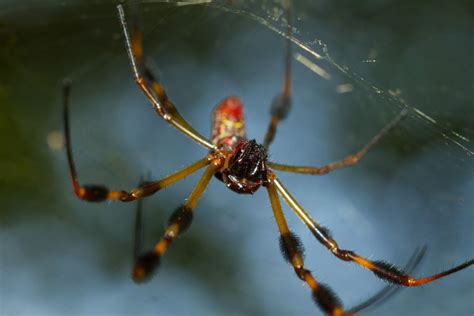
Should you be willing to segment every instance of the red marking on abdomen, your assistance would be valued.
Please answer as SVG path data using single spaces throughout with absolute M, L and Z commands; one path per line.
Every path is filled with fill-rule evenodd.
M 234 96 L 230 96 L 225 99 L 218 105 L 214 111 L 216 112 L 216 110 L 220 114 L 231 120 L 236 121 L 243 121 L 243 106 L 241 102 L 238 98 Z
M 240 100 L 234 96 L 230 96 L 225 99 L 217 106 L 213 112 L 212 127 L 212 143 L 220 148 L 224 147 L 230 150 L 234 148 L 237 144 L 246 139 L 245 132 L 243 112 L 243 106 Z

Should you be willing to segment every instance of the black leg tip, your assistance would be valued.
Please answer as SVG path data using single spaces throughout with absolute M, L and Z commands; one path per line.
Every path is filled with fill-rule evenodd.
M 105 186 L 99 185 L 86 185 L 83 187 L 84 191 L 83 193 L 79 193 L 79 197 L 87 201 L 92 202 L 101 202 L 107 199 L 107 198 L 109 191 Z
M 297 235 L 292 232 L 287 233 L 280 236 L 280 249 L 283 256 L 285 260 L 291 263 L 292 257 L 298 254 L 299 255 L 303 258 L 304 258 L 304 247 L 301 241 Z
M 291 98 L 282 94 L 278 95 L 273 99 L 271 107 L 271 115 L 276 117 L 280 120 L 282 120 L 286 118 L 287 117 L 290 110 L 291 104 Z
M 172 213 L 169 219 L 168 224 L 168 225 L 172 225 L 175 224 L 179 226 L 179 230 L 181 233 L 187 230 L 191 224 L 193 218 L 193 214 L 191 210 L 188 209 L 183 206 L 180 206 Z
M 147 281 L 155 270 L 160 264 L 160 258 L 155 252 L 151 251 L 141 256 L 138 257 L 136 261 L 132 272 L 132 276 L 133 280 L 137 283 L 141 283 Z
M 397 284 L 402 283 L 401 280 L 407 277 L 406 273 L 402 270 L 394 265 L 384 261 L 375 261 L 373 262 L 375 269 L 371 270 L 376 276 L 382 279 L 391 283 Z
M 315 302 L 324 312 L 331 315 L 333 311 L 338 308 L 342 308 L 342 303 L 338 296 L 334 292 L 331 288 L 324 284 L 319 284 L 318 288 L 313 292 L 313 298 Z

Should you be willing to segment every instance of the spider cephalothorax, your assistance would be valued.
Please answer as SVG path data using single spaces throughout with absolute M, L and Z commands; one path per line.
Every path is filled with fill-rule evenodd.
M 267 164 L 267 152 L 264 146 L 259 144 L 255 140 L 245 141 L 240 142 L 236 147 L 235 150 L 231 155 L 229 159 L 228 167 L 221 172 L 221 177 L 219 177 L 226 185 L 230 189 L 238 193 L 253 194 L 261 185 L 266 183 L 268 179 L 267 175 L 268 171 Z

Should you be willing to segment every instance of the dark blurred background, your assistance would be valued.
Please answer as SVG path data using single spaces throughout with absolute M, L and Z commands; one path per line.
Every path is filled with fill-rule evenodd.
M 1 0 L 0 5 L 0 294 L 0 315 L 319 315 L 306 289 L 279 254 L 277 229 L 264 189 L 251 196 L 239 196 L 214 180 L 197 206 L 192 228 L 171 247 L 153 281 L 136 286 L 129 278 L 132 260 L 132 234 L 135 205 L 115 203 L 88 204 L 75 198 L 71 192 L 64 151 L 61 147 L 61 80 L 72 78 L 71 121 L 73 148 L 80 180 L 84 183 L 103 183 L 118 189 L 132 188 L 144 173 L 160 178 L 204 156 L 206 152 L 158 118 L 133 81 L 115 8 L 117 1 L 21 1 Z M 357 166 L 320 177 L 279 173 L 281 180 L 314 218 L 330 228 L 340 245 L 371 258 L 404 265 L 417 246 L 428 245 L 428 253 L 415 274 L 421 276 L 438 272 L 474 257 L 474 160 L 474 62 L 474 5 L 469 1 L 294 1 L 294 105 L 288 120 L 282 123 L 270 152 L 271 161 L 320 166 L 359 149 L 404 107 L 410 111 L 406 119 Z M 261 141 L 268 123 L 270 101 L 280 88 L 282 79 L 285 23 L 279 1 L 225 1 L 202 5 L 148 1 L 142 5 L 145 50 L 158 68 L 162 82 L 184 117 L 204 135 L 210 134 L 210 112 L 223 97 L 237 94 L 245 104 L 248 136 Z M 474 315 L 474 268 L 421 287 L 406 289 L 366 315 Z M 288 208 L 284 208 L 290 225 L 306 244 L 306 264 L 322 282 L 330 284 L 348 307 L 357 304 L 386 285 L 359 266 L 341 262 L 319 245 Z M 169 215 L 187 196 L 200 177 L 198 173 L 144 201 L 146 248 L 151 247 L 162 233 Z M 321 77 L 298 61 L 307 59 L 325 70 Z M 128 3 L 124 6 L 129 17 L 136 5 Z

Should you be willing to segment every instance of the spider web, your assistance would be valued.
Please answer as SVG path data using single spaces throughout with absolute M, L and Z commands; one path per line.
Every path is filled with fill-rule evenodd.
M 156 3 L 173 3 L 177 6 L 208 5 L 235 14 L 244 16 L 255 21 L 284 38 L 291 40 L 307 57 L 298 52 L 294 53 L 294 60 L 299 62 L 325 80 L 331 80 L 330 72 L 339 72 L 349 83 L 335 85 L 335 90 L 339 93 L 349 93 L 355 88 L 363 89 L 372 94 L 376 94 L 385 106 L 410 109 L 417 119 L 428 125 L 445 140 L 445 144 L 456 146 L 468 157 L 474 156 L 474 149 L 472 141 L 472 128 L 459 132 L 448 126 L 451 124 L 440 121 L 415 105 L 409 104 L 402 96 L 403 91 L 379 87 L 356 72 L 349 66 L 339 62 L 332 56 L 326 42 L 316 37 L 312 33 L 300 31 L 306 29 L 300 18 L 296 18 L 299 23 L 292 28 L 294 33 L 289 35 L 286 30 L 287 22 L 285 18 L 284 9 L 278 1 L 221 1 L 203 0 L 189 1 L 145 0 L 143 4 Z M 367 50 L 367 59 L 358 61 L 362 63 L 379 63 L 375 49 Z M 332 69 L 328 71 L 320 66 L 326 64 Z M 472 68 L 467 70 L 472 73 Z
M 270 100 L 281 88 L 285 39 L 293 42 L 293 107 L 287 120 L 281 123 L 269 156 L 273 161 L 302 165 L 320 165 L 343 157 L 364 145 L 371 137 L 404 108 L 409 115 L 358 166 L 323 177 L 314 178 L 280 173 L 279 177 L 312 216 L 330 229 L 341 245 L 373 259 L 383 259 L 402 266 L 416 246 L 428 243 L 429 253 L 417 275 L 429 275 L 473 256 L 474 128 L 472 42 L 468 40 L 474 18 L 462 0 L 441 6 L 390 1 L 336 2 L 332 1 L 294 1 L 292 33 L 287 35 L 287 23 L 281 1 L 173 1 L 141 0 L 145 49 L 177 107 L 196 129 L 207 135 L 211 109 L 223 97 L 234 93 L 244 100 L 248 135 L 261 141 L 267 126 Z M 19 226 L 8 226 L 1 232 L 16 242 L 3 247 L 14 254 L 2 266 L 1 296 L 6 297 L 5 314 L 11 313 L 25 292 L 33 307 L 52 315 L 66 308 L 75 308 L 78 314 L 127 312 L 200 314 L 271 315 L 307 314 L 316 312 L 308 294 L 277 253 L 276 230 L 265 193 L 247 199 L 228 193 L 220 183 L 212 184 L 201 202 L 190 233 L 176 243 L 154 280 L 138 289 L 128 280 L 130 206 L 113 204 L 98 206 L 81 205 L 71 197 L 62 153 L 45 147 L 45 138 L 60 129 L 58 90 L 61 78 L 73 78 L 72 116 L 73 145 L 80 176 L 86 182 L 103 182 L 119 188 L 130 188 L 145 171 L 159 178 L 202 156 L 204 152 L 157 119 L 136 88 L 131 77 L 113 1 L 1 1 L 0 26 L 7 25 L 8 43 L 0 48 L 12 64 L 22 60 L 14 70 L 6 86 L 16 86 L 13 111 L 0 101 L 4 114 L 0 120 L 9 139 L 28 139 L 29 147 L 6 151 L 2 156 L 2 181 L 13 189 L 4 193 L 40 191 L 37 196 L 21 195 L 6 201 L 6 220 Z M 388 315 L 413 314 L 413 305 L 421 315 L 472 314 L 473 272 L 467 271 L 439 283 L 404 292 L 372 313 Z M 316 243 L 294 216 L 285 208 L 290 227 L 300 235 L 307 249 L 307 267 L 339 294 L 347 307 L 358 303 L 384 285 L 360 268 L 338 262 Z M 168 213 L 188 195 L 197 178 L 193 177 L 145 202 L 148 247 L 160 235 Z M 8 279 L 19 274 L 18 262 L 34 262 L 30 257 L 17 254 L 18 244 L 41 258 L 38 268 L 22 264 L 25 280 Z M 75 250 L 59 245 L 56 251 L 35 236 L 43 234 L 42 225 L 50 228 L 46 239 L 77 245 Z M 48 297 L 64 293 L 64 300 L 48 304 L 40 292 Z M 124 3 L 127 16 L 131 16 L 139 1 Z M 84 256 L 80 266 L 76 260 L 60 260 L 63 251 L 75 258 Z M 75 291 L 64 288 L 62 278 L 79 285 Z M 83 301 L 70 303 L 79 292 L 90 292 Z M 71 270 L 82 271 L 83 280 L 70 279 Z M 40 168 L 30 161 L 45 158 Z M 46 178 L 51 181 L 51 188 L 43 189 Z M 17 291 L 5 291 L 15 281 Z M 34 242 L 27 246 L 18 235 Z M 31 95 L 35 95 L 36 107 L 31 106 Z M 46 254 L 43 258 L 35 250 L 40 249 Z M 29 214 L 30 221 L 17 214 Z M 28 206 L 17 207 L 25 199 Z
M 284 9 L 280 8 L 277 9 L 273 6 L 268 4 L 260 6 L 261 12 L 256 11 L 254 8 L 244 8 L 240 10 L 226 6 L 221 8 L 235 13 L 244 15 L 256 21 L 285 38 L 288 38 L 304 52 L 312 58 L 308 58 L 297 52 L 293 58 L 318 75 L 326 80 L 331 80 L 330 74 L 323 68 L 317 65 L 327 63 L 338 71 L 347 78 L 348 84 L 337 85 L 336 90 L 340 93 L 350 92 L 354 87 L 350 86 L 352 82 L 359 88 L 364 89 L 371 93 L 377 94 L 381 101 L 387 106 L 392 106 L 400 108 L 410 108 L 416 117 L 429 125 L 434 125 L 433 129 L 443 137 L 446 141 L 447 145 L 451 144 L 460 148 L 469 157 L 474 154 L 472 140 L 468 134 L 472 134 L 472 130 L 468 130 L 464 134 L 457 132 L 414 105 L 410 104 L 401 97 L 402 91 L 397 91 L 384 89 L 369 81 L 354 71 L 347 65 L 338 63 L 331 55 L 327 45 L 321 40 L 317 38 L 310 40 L 305 39 L 297 29 L 293 30 L 299 35 L 287 35 L 284 27 L 287 23 L 284 19 Z M 378 57 L 369 56 L 375 52 L 369 52 L 366 60 L 361 60 L 362 63 L 379 63 Z

